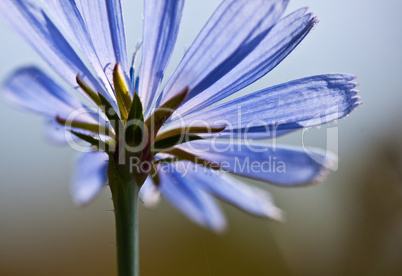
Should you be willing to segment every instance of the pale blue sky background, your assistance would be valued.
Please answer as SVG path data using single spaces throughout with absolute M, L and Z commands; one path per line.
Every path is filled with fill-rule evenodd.
M 302 259 L 302 248 L 321 254 L 309 241 L 313 234 L 323 247 L 336 248 L 342 237 L 342 225 L 346 221 L 339 196 L 348 193 L 346 174 L 353 168 L 359 169 L 363 159 L 370 159 L 369 151 L 377 141 L 400 130 L 402 113 L 402 24 L 400 15 L 402 2 L 397 0 L 370 1 L 360 0 L 315 0 L 307 1 L 295 0 L 290 3 L 287 12 L 306 6 L 319 18 L 320 22 L 312 32 L 290 56 L 270 74 L 246 90 L 251 91 L 289 80 L 316 74 L 342 72 L 358 75 L 363 106 L 339 123 L 339 170 L 331 175 L 327 181 L 319 186 L 305 189 L 289 190 L 267 187 L 275 194 L 277 204 L 288 212 L 288 224 L 279 228 L 271 228 L 267 235 L 273 235 L 275 242 L 289 267 L 289 271 L 308 271 L 314 262 Z M 75 153 L 70 149 L 51 145 L 44 139 L 42 118 L 11 108 L 0 99 L 1 136 L 0 141 L 0 174 L 2 178 L 0 186 L 0 271 L 5 264 L 16 267 L 23 259 L 44 275 L 49 271 L 58 271 L 57 263 L 45 264 L 48 257 L 54 255 L 67 259 L 61 265 L 84 259 L 90 254 L 88 247 L 100 254 L 100 260 L 104 257 L 103 270 L 108 275 L 114 271 L 113 248 L 113 216 L 103 211 L 112 208 L 108 192 L 86 209 L 79 209 L 72 204 L 69 195 L 69 184 Z M 0 22 L 0 82 L 21 65 L 36 64 L 48 69 L 39 56 L 15 33 Z M 214 0 L 188 0 L 185 6 L 183 21 L 175 51 L 167 75 L 175 68 L 184 52 L 219 2 Z M 167 205 L 153 210 L 142 210 L 143 243 L 154 241 L 161 234 L 153 234 L 152 229 L 164 229 L 165 239 L 179 239 L 181 229 L 198 229 Z M 128 1 L 124 2 L 127 38 L 131 50 L 141 38 L 141 1 Z M 255 222 L 238 211 L 230 209 L 229 227 L 238 227 L 243 220 L 260 230 L 244 228 L 244 231 L 268 231 L 265 226 L 267 222 Z M 325 146 L 325 128 L 308 137 L 308 145 Z M 336 250 L 323 253 L 323 263 L 317 263 L 314 271 L 324 271 L 336 254 Z M 144 258 L 150 257 L 154 251 L 158 252 L 158 246 L 154 245 L 144 249 Z M 283 139 L 284 142 L 299 144 L 300 133 Z M 241 235 L 235 238 L 247 243 L 249 238 Z M 18 273 L 9 275 L 24 275 L 24 269 L 19 268 Z M 206 253 L 211 254 L 215 249 L 211 247 Z M 70 275 L 78 272 L 71 267 Z M 304 224 L 309 220 L 309 228 Z M 88 273 L 95 272 L 90 267 Z

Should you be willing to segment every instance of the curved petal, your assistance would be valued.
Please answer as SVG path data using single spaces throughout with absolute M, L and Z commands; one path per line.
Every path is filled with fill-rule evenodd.
M 238 144 L 227 141 L 219 141 L 197 140 L 179 146 L 179 148 L 190 152 L 202 158 L 211 162 L 217 162 L 221 164 L 223 170 L 237 175 L 267 182 L 284 186 L 290 186 L 301 185 L 314 182 L 321 181 L 326 174 L 329 168 L 331 168 L 337 160 L 333 154 L 318 149 L 310 150 L 305 150 L 300 148 L 282 147 L 270 147 L 260 144 L 253 143 L 245 144 Z
M 187 52 L 176 70 L 168 82 L 163 92 L 161 102 L 165 101 L 181 91 L 186 87 L 189 87 L 189 99 L 206 89 L 223 76 L 244 59 L 261 41 L 267 34 L 269 30 L 277 21 L 282 14 L 287 4 L 287 0 L 228 0 L 222 2 L 193 43 Z
M 80 139 L 74 135 L 65 127 L 60 125 L 55 119 L 51 119 L 46 122 L 45 127 L 45 139 L 46 139 L 50 142 L 56 145 L 65 145 L 66 143 L 70 144 L 71 143 L 79 143 Z
M 274 86 L 200 111 L 192 113 L 166 125 L 160 132 L 164 132 L 176 128 L 180 125 L 186 125 L 193 124 L 198 121 L 206 125 L 212 126 L 223 123 L 227 125 L 226 129 L 219 134 L 221 138 L 234 137 L 259 138 L 269 138 L 283 134 L 298 128 L 315 126 L 333 121 L 347 115 L 360 104 L 357 91 L 353 90 L 357 84 L 351 82 L 355 77 L 350 75 L 338 74 L 329 74 L 309 77 Z
M 95 90 L 105 93 L 103 88 L 91 73 L 67 41 L 63 35 L 43 11 L 36 1 L 28 0 L 2 0 L 0 3 L 0 16 L 18 32 L 20 33 L 25 40 L 29 42 L 51 67 L 67 82 L 74 87 L 76 86 L 76 77 L 78 74 L 82 76 L 83 80 Z M 86 97 L 85 93 L 82 94 Z
M 87 29 L 90 36 L 96 52 L 103 68 L 109 78 L 112 82 L 112 72 L 114 67 L 117 62 L 121 63 L 123 69 L 128 73 L 128 67 L 124 27 L 120 0 L 75 0 L 76 4 L 85 23 Z
M 203 226 L 208 227 L 216 231 L 222 231 L 225 227 L 226 224 L 225 219 L 214 199 L 204 192 L 198 189 L 183 176 L 174 165 L 174 163 L 169 164 L 161 164 L 158 169 L 160 180 L 160 190 L 163 196 L 173 205 L 179 210 L 189 217 L 193 221 Z
M 157 0 L 146 0 L 144 3 L 143 49 L 140 78 L 139 93 L 145 111 L 148 111 L 150 102 L 154 100 L 155 94 L 158 89 L 164 75 L 164 72 L 171 56 L 176 40 L 179 28 L 183 8 L 184 0 L 167 0 L 163 1 Z
M 277 207 L 276 207 L 270 194 L 266 191 L 243 183 L 224 172 L 209 169 L 205 167 L 186 161 L 182 161 L 175 164 L 176 168 L 181 166 L 183 177 L 197 187 L 253 215 L 270 218 L 278 221 L 282 220 L 282 211 Z
M 151 208 L 155 206 L 159 203 L 160 199 L 160 192 L 156 186 L 154 184 L 151 177 L 149 176 L 144 183 L 139 192 L 139 196 L 141 201 L 143 202 L 145 206 Z
M 83 106 L 79 100 L 65 90 L 39 69 L 35 67 L 27 67 L 20 69 L 11 76 L 4 84 L 2 88 L 3 95 L 6 101 L 15 106 L 44 116 L 49 119 L 46 129 L 47 137 L 59 144 L 67 142 L 75 137 L 69 131 L 70 128 L 65 127 L 56 122 L 56 116 L 63 118 L 69 118 L 74 120 L 93 124 L 106 125 L 105 121 L 99 115 L 95 110 L 91 110 Z M 83 130 L 74 129 L 79 132 Z
M 66 117 L 74 110 L 82 107 L 80 101 L 67 92 L 65 90 L 39 69 L 35 67 L 27 67 L 18 70 L 6 81 L 2 88 L 5 97 L 7 101 L 14 105 L 33 112 L 41 114 L 48 117 L 54 117 L 58 115 Z
M 92 150 L 93 148 L 90 143 L 85 142 L 71 132 L 72 131 L 81 134 L 86 135 L 105 142 L 111 139 L 109 136 L 107 136 L 87 130 L 66 126 L 61 125 L 54 117 L 46 122 L 45 129 L 45 137 L 48 141 L 53 143 L 57 145 L 63 145 L 67 144 L 76 151 L 85 152 Z M 93 115 L 89 110 L 85 115 Z M 81 117 L 77 118 L 82 121 Z M 102 123 L 99 124 L 102 125 Z
M 107 9 L 108 15 L 109 20 L 110 30 L 112 37 L 113 46 L 117 62 L 119 62 L 124 70 L 128 73 L 128 66 L 127 51 L 125 31 L 123 17 L 122 9 L 121 0 L 106 0 Z
M 300 9 L 280 20 L 272 28 L 267 35 L 250 54 L 229 72 L 201 93 L 188 101 L 186 104 L 180 107 L 177 112 L 183 115 L 187 114 L 194 110 L 205 108 L 229 96 L 256 81 L 276 67 L 287 55 L 291 53 L 310 31 L 317 21 L 311 14 L 305 14 L 307 9 Z
M 107 169 L 108 155 L 103 152 L 88 152 L 90 153 L 85 153 L 80 156 L 76 163 L 74 175 L 72 180 L 71 191 L 72 196 L 74 202 L 78 205 L 82 205 L 90 203 L 102 190 L 106 183 L 107 179 Z
M 43 2 L 43 4 L 46 9 L 46 13 L 50 16 L 52 20 L 60 29 L 72 43 L 76 47 L 83 53 L 91 64 L 100 79 L 107 90 L 111 99 L 115 100 L 115 96 L 109 81 L 104 71 L 104 64 L 101 64 L 84 22 L 74 0 L 67 0 L 63 1 L 55 0 L 48 0 Z

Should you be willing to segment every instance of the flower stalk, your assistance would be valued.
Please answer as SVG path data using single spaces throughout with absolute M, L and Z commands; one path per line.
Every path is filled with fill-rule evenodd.
M 138 234 L 138 197 L 139 189 L 137 181 L 131 174 L 131 178 L 121 170 L 120 166 L 116 166 L 112 158 L 110 158 L 108 171 L 109 185 L 111 190 L 115 216 L 117 252 L 118 276 L 139 276 L 139 251 L 138 247 L 139 243 Z

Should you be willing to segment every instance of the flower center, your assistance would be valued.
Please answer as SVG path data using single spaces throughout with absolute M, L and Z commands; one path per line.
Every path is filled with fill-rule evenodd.
M 105 151 L 124 175 L 135 175 L 137 182 L 141 185 L 148 175 L 156 175 L 156 165 L 165 162 L 174 162 L 182 160 L 187 160 L 214 168 L 220 167 L 219 165 L 206 161 L 175 147 L 179 144 L 203 138 L 199 134 L 221 132 L 226 127 L 184 126 L 166 131 L 161 134 L 160 130 L 164 124 L 184 102 L 188 94 L 189 89 L 185 88 L 156 109 L 148 118 L 144 119 L 142 104 L 136 90 L 131 92 L 124 73 L 119 64 L 115 65 L 113 73 L 113 82 L 116 100 L 116 108 L 100 93 L 94 92 L 78 75 L 76 79 L 79 86 L 99 109 L 99 118 L 104 118 L 103 123 L 96 124 L 56 117 L 57 122 L 64 126 L 80 139 L 90 144 L 96 150 Z M 138 167 L 134 172 L 131 167 L 134 163 Z

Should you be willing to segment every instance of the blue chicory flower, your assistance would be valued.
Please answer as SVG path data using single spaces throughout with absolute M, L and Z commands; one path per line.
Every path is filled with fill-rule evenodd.
M 334 157 L 316 149 L 314 160 L 302 149 L 279 146 L 273 149 L 248 139 L 266 139 L 302 128 L 327 123 L 345 116 L 360 105 L 353 76 L 345 74 L 330 74 L 313 76 L 285 83 L 230 100 L 225 99 L 264 76 L 283 60 L 304 38 L 318 21 L 304 8 L 283 17 L 288 0 L 224 0 L 213 14 L 184 56 L 177 68 L 162 89 L 161 84 L 178 35 L 184 0 L 145 0 L 141 66 L 137 77 L 128 61 L 121 0 L 47 0 L 41 5 L 35 0 L 1 0 L 0 5 L 0 16 L 29 42 L 63 80 L 75 88 L 75 94 L 69 92 L 36 67 L 21 68 L 6 81 L 3 90 L 8 100 L 18 106 L 45 116 L 49 122 L 49 130 L 55 138 L 69 129 L 88 142 L 88 137 L 107 138 L 110 143 L 116 145 L 116 133 L 110 135 L 110 127 L 102 127 L 101 122 L 108 122 L 108 116 L 84 112 L 67 128 L 67 118 L 77 110 L 87 110 L 106 102 L 119 114 L 121 120 L 128 119 L 130 108 L 124 110 L 138 95 L 142 104 L 144 120 L 151 118 L 156 110 L 185 91 L 185 96 L 175 108 L 175 113 L 164 120 L 153 142 L 161 141 L 179 133 L 196 139 L 183 143 L 176 143 L 153 154 L 152 159 L 157 169 L 157 179 L 147 176 L 139 194 L 146 205 L 152 205 L 158 201 L 160 193 L 176 207 L 194 221 L 217 231 L 225 227 L 225 219 L 211 194 L 257 216 L 280 219 L 281 213 L 267 191 L 244 184 L 231 174 L 284 186 L 298 186 L 321 180 Z M 101 151 L 84 152 L 78 159 L 72 185 L 72 197 L 77 204 L 86 204 L 95 198 L 107 183 L 106 169 L 109 155 Z M 287 168 L 254 171 L 247 168 L 251 164 L 262 164 L 273 159 Z M 222 171 L 193 160 L 197 157 L 208 164 L 219 164 Z M 120 79 L 128 91 L 119 92 L 116 87 Z M 201 121 L 214 131 L 205 132 L 205 125 L 198 125 Z M 183 134 L 183 126 L 191 126 Z M 238 119 L 239 107 L 242 118 Z M 172 162 L 160 162 L 168 159 Z

